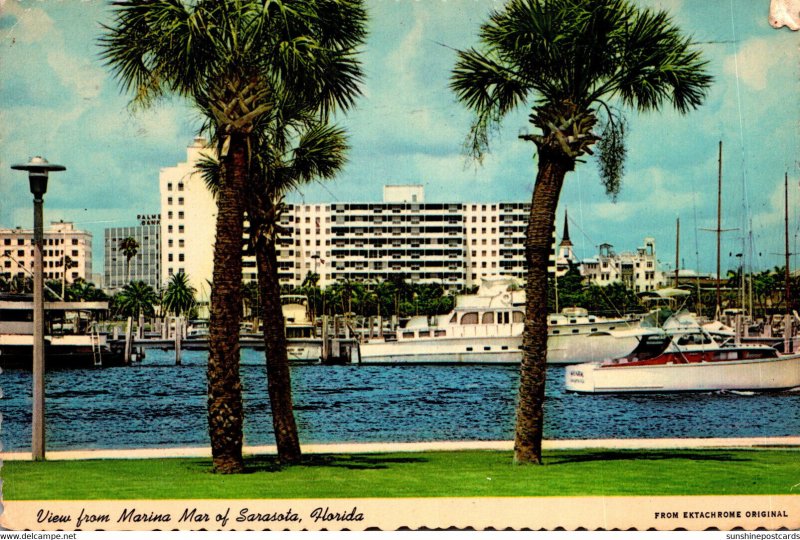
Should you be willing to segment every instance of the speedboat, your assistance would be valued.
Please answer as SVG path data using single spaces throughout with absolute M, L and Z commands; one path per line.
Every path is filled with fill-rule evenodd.
M 782 390 L 800 386 L 800 354 L 782 355 L 773 347 L 754 345 L 737 345 L 701 330 L 694 332 L 651 334 L 643 335 L 638 346 L 628 355 L 606 361 L 568 366 L 565 375 L 566 389 L 571 392 L 592 393 L 692 392 L 726 390 Z

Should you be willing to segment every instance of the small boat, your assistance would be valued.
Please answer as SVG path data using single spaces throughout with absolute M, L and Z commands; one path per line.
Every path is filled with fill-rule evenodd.
M 44 302 L 45 327 L 44 346 L 45 363 L 47 368 L 64 367 L 79 367 L 117 365 L 123 363 L 123 351 L 112 349 L 107 340 L 107 335 L 99 332 L 95 321 L 99 315 L 108 311 L 108 302 L 60 302 Z M 4 295 L 0 300 L 0 365 L 4 368 L 15 367 L 30 368 L 32 364 L 33 348 L 33 300 L 28 296 Z
M 743 391 L 783 390 L 800 386 L 800 354 L 781 356 L 776 349 L 766 346 L 730 344 L 730 339 L 723 339 L 702 330 L 693 332 L 653 334 L 643 335 L 638 346 L 628 355 L 603 362 L 579 364 L 567 367 L 565 375 L 566 391 L 582 393 L 607 393 L 690 392 L 728 390 Z
M 210 321 L 207 319 L 193 319 L 188 322 L 186 333 L 186 339 L 207 339 L 209 335 L 209 329 Z
M 309 310 L 307 297 L 300 295 L 282 295 L 281 299 L 287 342 L 287 354 L 290 362 L 319 362 L 322 355 L 322 338 L 317 336 L 314 321 Z
M 433 317 L 420 316 L 412 317 L 405 326 L 397 329 L 394 335 L 368 339 L 359 345 L 360 363 L 519 363 L 522 357 L 522 337 L 524 326 L 525 294 L 511 277 L 484 277 L 476 294 L 457 296 L 454 309 L 450 313 Z M 581 308 L 567 308 L 560 313 L 548 316 L 548 363 L 563 364 L 583 362 L 609 356 L 621 349 L 623 353 L 631 350 L 638 341 L 634 336 L 626 343 L 618 336 L 599 337 L 590 343 L 585 340 L 590 334 L 625 328 L 637 324 L 631 319 L 607 319 L 591 315 Z M 606 351 L 607 342 L 613 349 Z

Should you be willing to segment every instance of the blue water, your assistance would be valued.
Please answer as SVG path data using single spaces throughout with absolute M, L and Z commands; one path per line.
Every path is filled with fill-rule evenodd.
M 437 440 L 495 440 L 512 438 L 518 375 L 517 366 L 336 366 L 300 365 L 291 367 L 296 414 L 302 442 L 430 441 Z M 46 376 L 47 449 L 136 448 L 207 445 L 205 351 L 184 351 L 182 366 L 174 366 L 174 353 L 150 349 L 142 365 L 117 368 L 49 371 Z M 545 437 L 550 439 L 775 436 L 800 435 L 800 393 L 759 393 L 748 395 L 725 393 L 629 395 L 577 395 L 564 393 L 563 368 L 551 367 L 548 371 Z M 3 448 L 12 452 L 30 448 L 31 372 L 9 369 L 0 375 Z M 244 349 L 241 371 L 245 394 L 245 444 L 273 444 L 263 353 Z

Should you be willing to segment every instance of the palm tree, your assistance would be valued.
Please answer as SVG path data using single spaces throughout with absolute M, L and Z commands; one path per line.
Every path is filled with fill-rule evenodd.
M 195 299 L 196 289 L 190 285 L 188 277 L 185 273 L 181 272 L 172 275 L 162 299 L 162 308 L 168 312 L 173 312 L 177 318 L 182 314 L 189 312 L 196 304 Z
M 295 102 L 293 96 L 285 96 L 284 116 L 276 120 L 260 132 L 260 154 L 258 173 L 251 178 L 256 197 L 251 198 L 248 208 L 251 244 L 256 256 L 259 288 L 263 302 L 264 336 L 268 383 L 274 430 L 280 462 L 289 464 L 300 462 L 301 452 L 293 410 L 290 374 L 278 276 L 277 245 L 282 230 L 279 224 L 283 207 L 282 200 L 286 193 L 314 180 L 331 179 L 344 165 L 346 152 L 349 148 L 343 130 L 314 118 L 320 107 L 320 101 Z M 364 18 L 363 11 L 353 11 L 352 16 Z M 363 22 L 356 33 L 363 37 Z M 351 79 L 348 84 L 357 85 L 357 79 Z
M 131 237 L 127 237 L 119 241 L 118 245 L 118 249 L 122 252 L 126 259 L 126 283 L 130 282 L 130 262 L 134 256 L 135 257 L 138 252 L 139 244 L 135 238 Z
M 153 288 L 149 285 L 142 281 L 132 281 L 123 288 L 113 299 L 116 311 L 121 315 L 128 316 L 138 319 L 140 315 L 149 316 L 153 316 L 155 312 L 154 307 L 158 302 L 158 296 Z
M 276 248 L 280 235 L 287 232 L 279 224 L 284 205 L 282 201 L 284 193 L 312 180 L 330 178 L 342 167 L 347 147 L 343 131 L 317 122 L 306 126 L 307 116 L 300 111 L 288 109 L 279 124 L 261 131 L 250 179 L 251 191 L 247 206 L 250 246 L 256 257 L 258 285 L 262 306 L 263 329 L 270 401 L 279 461 L 285 464 L 298 463 L 302 455 L 293 410 L 290 374 L 281 301 Z M 211 192 L 216 193 L 220 180 L 218 163 L 209 158 L 199 164 Z M 290 151 L 285 148 L 291 141 L 296 145 Z M 297 132 L 292 140 L 287 136 L 289 131 Z
M 547 270 L 556 209 L 565 174 L 596 144 L 599 155 L 599 170 L 608 194 L 617 194 L 625 156 L 624 119 L 614 104 L 643 111 L 658 110 L 668 102 L 683 114 L 701 105 L 711 81 L 699 52 L 671 21 L 666 13 L 636 8 L 627 0 L 511 0 L 502 11 L 494 11 L 480 29 L 481 49 L 460 50 L 450 83 L 459 100 L 476 114 L 466 145 L 468 152 L 479 161 L 488 148 L 489 135 L 505 115 L 525 103 L 532 108 L 528 119 L 535 132 L 520 137 L 534 143 L 539 160 L 526 237 L 527 300 L 515 441 L 515 461 L 519 463 L 541 463 L 547 329 Z
M 221 177 L 217 199 L 217 215 L 209 344 L 208 379 L 209 429 L 215 470 L 227 473 L 243 471 L 241 454 L 243 411 L 239 370 L 239 324 L 241 317 L 241 256 L 247 180 L 252 162 L 253 135 L 258 132 L 257 124 L 266 116 L 280 117 L 276 96 L 290 96 L 299 101 L 314 101 L 323 112 L 350 105 L 359 92 L 352 82 L 361 76 L 354 49 L 362 42 L 364 13 L 360 0 L 270 0 L 199 0 L 187 4 L 177 0 L 131 0 L 115 3 L 116 19 L 101 40 L 103 56 L 126 90 L 134 93 L 133 103 L 146 106 L 168 92 L 189 98 L 203 113 L 220 157 Z

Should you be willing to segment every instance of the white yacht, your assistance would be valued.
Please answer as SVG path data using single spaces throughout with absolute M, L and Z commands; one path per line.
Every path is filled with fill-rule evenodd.
M 289 361 L 296 362 L 319 362 L 322 355 L 322 339 L 316 335 L 315 325 L 308 308 L 308 299 L 302 295 L 282 295 L 281 299 L 287 342 L 287 350 Z
M 414 317 L 404 327 L 397 329 L 394 339 L 380 338 L 367 340 L 360 344 L 360 362 L 365 363 L 518 363 L 522 358 L 521 348 L 525 314 L 525 294 L 512 277 L 483 278 L 478 292 L 473 295 L 458 295 L 452 312 L 429 319 L 425 317 Z M 602 352 L 606 342 L 616 347 L 622 346 L 618 337 L 599 337 L 588 344 L 585 340 L 589 335 L 606 330 L 623 329 L 634 323 L 628 319 L 609 319 L 593 316 L 578 308 L 570 308 L 548 318 L 548 362 L 560 364 L 584 362 L 613 354 Z M 630 352 L 639 341 L 633 337 L 630 345 L 623 353 Z

